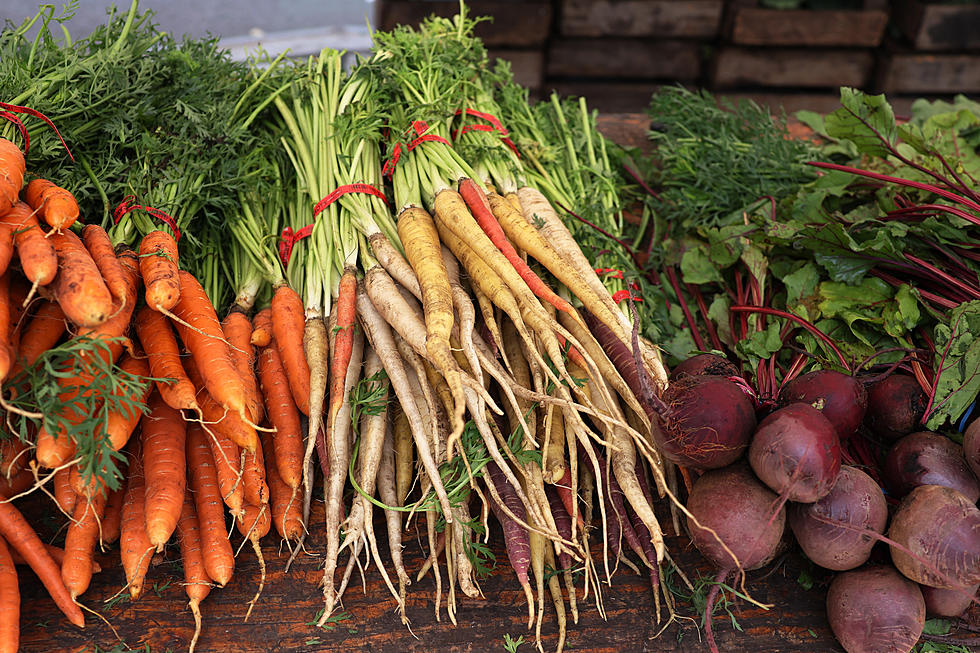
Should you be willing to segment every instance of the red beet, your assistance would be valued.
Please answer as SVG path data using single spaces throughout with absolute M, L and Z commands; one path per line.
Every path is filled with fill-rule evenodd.
M 854 466 L 842 466 L 833 487 L 828 494 L 817 502 L 806 504 L 792 503 L 787 510 L 788 523 L 805 555 L 816 564 L 828 569 L 839 571 L 854 569 L 867 561 L 877 540 L 870 535 L 862 534 L 861 530 L 868 529 L 880 535 L 884 532 L 888 516 L 887 503 L 881 490 L 870 476 Z
M 888 451 L 883 467 L 883 478 L 890 493 L 898 498 L 903 497 L 916 487 L 923 485 L 940 485 L 956 489 L 975 504 L 980 497 L 980 482 L 968 466 L 961 447 L 947 437 L 931 432 L 924 431 L 910 434 L 902 438 Z
M 827 592 L 827 616 L 833 632 L 838 641 L 848 653 L 909 653 L 921 636 L 925 623 L 925 604 L 918 586 L 888 566 L 874 566 L 837 574 Z
M 677 464 L 698 469 L 712 469 L 726 466 L 738 459 L 746 449 L 756 424 L 753 402 L 735 383 L 721 376 L 697 376 L 682 378 L 668 386 L 662 397 L 667 407 L 662 433 L 656 434 L 660 447 L 668 459 Z
M 855 377 L 832 370 L 824 369 L 802 375 L 789 382 L 780 393 L 780 398 L 783 403 L 801 401 L 819 409 L 835 428 L 841 439 L 847 439 L 856 432 L 863 420 L 867 409 L 868 397 L 864 384 Z
M 920 425 L 928 400 L 926 395 L 914 377 L 900 374 L 893 374 L 868 387 L 868 406 L 865 422 L 872 432 L 884 439 L 895 440 L 920 429 Z
M 735 376 L 739 374 L 738 369 L 734 364 L 724 357 L 714 354 L 707 353 L 695 355 L 681 362 L 672 370 L 670 377 L 672 381 L 688 376 Z
M 781 507 L 774 513 L 779 498 L 758 481 L 747 466 L 741 463 L 705 473 L 694 482 L 686 507 L 694 518 L 688 517 L 687 522 L 692 541 L 698 550 L 720 570 L 715 579 L 720 584 L 735 569 L 752 570 L 768 564 L 778 550 L 785 525 L 785 510 Z M 705 635 L 711 650 L 717 653 L 711 629 L 711 611 L 719 587 L 716 583 L 706 599 Z
M 956 490 L 938 485 L 923 485 L 912 490 L 903 500 L 893 515 L 887 536 L 895 543 L 890 546 L 892 561 L 906 577 L 921 584 L 947 589 L 980 583 L 980 509 Z M 901 545 L 907 552 L 894 545 Z
M 980 479 L 980 418 L 972 422 L 967 428 L 964 434 L 963 446 L 963 452 L 968 464 L 975 475 Z
M 827 495 L 833 486 L 841 465 L 841 454 L 839 440 L 835 429 L 820 411 L 805 403 L 794 403 L 773 412 L 762 421 L 753 436 L 749 449 L 748 458 L 754 472 L 769 488 L 790 500 L 802 503 L 814 502 Z
M 977 594 L 980 584 L 975 584 L 969 587 L 953 589 L 936 588 L 924 585 L 919 585 L 924 599 L 927 613 L 942 617 L 959 617 L 968 609 L 973 599 Z

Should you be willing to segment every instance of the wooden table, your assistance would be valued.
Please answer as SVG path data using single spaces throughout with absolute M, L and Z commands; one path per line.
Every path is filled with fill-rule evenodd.
M 367 569 L 364 589 L 356 582 L 344 594 L 343 617 L 326 630 L 312 625 L 322 604 L 319 563 L 325 547 L 322 504 L 315 505 L 308 555 L 300 556 L 288 575 L 283 572 L 286 559 L 273 535 L 262 542 L 268 570 L 265 588 L 247 624 L 243 622 L 248 600 L 253 596 L 259 579 L 258 566 L 250 546 L 239 553 L 234 577 L 227 587 L 213 590 L 203 605 L 204 629 L 196 649 L 202 653 L 228 651 L 259 653 L 306 651 L 438 651 L 443 652 L 502 651 L 506 635 L 527 640 L 517 651 L 531 652 L 535 633 L 527 630 L 525 599 L 504 554 L 499 532 L 490 541 L 499 564 L 495 572 L 481 583 L 484 600 L 460 599 L 456 627 L 447 621 L 444 593 L 439 622 L 434 613 L 435 585 L 431 574 L 409 587 L 407 607 L 411 628 L 404 628 L 395 612 L 396 604 L 373 566 Z M 86 605 L 105 618 L 126 645 L 117 640 L 110 626 L 89 614 L 84 631 L 69 625 L 29 570 L 21 567 L 22 617 L 21 636 L 23 653 L 101 651 L 120 653 L 134 649 L 154 653 L 186 651 L 194 626 L 186 602 L 177 547 L 172 544 L 151 566 L 144 596 L 136 602 L 103 603 L 126 584 L 115 547 L 100 558 L 104 568 L 83 598 Z M 719 614 L 712 623 L 720 651 L 838 653 L 844 650 L 835 642 L 825 616 L 825 589 L 832 575 L 809 564 L 792 550 L 768 568 L 748 574 L 747 587 L 754 600 L 774 606 L 769 612 L 738 599 L 731 606 L 742 632 Z M 656 621 L 649 580 L 623 568 L 602 589 L 606 619 L 599 616 L 593 596 L 581 603 L 579 624 L 570 624 L 565 650 L 604 653 L 643 651 L 679 652 L 708 650 L 699 639 L 698 618 L 679 621 L 664 629 Z M 601 128 L 619 142 L 643 148 L 648 119 L 640 114 L 605 116 Z M 671 536 L 667 543 L 672 555 L 688 576 L 711 575 L 712 571 L 684 537 Z M 405 538 L 406 565 L 413 579 L 424 558 L 416 532 L 408 532 Z M 553 606 L 547 601 L 541 643 L 545 651 L 553 651 L 558 641 Z M 386 551 L 386 528 L 379 523 L 377 531 L 382 550 Z M 690 605 L 679 606 L 686 617 L 693 614 Z M 973 636 L 980 651 L 980 634 Z

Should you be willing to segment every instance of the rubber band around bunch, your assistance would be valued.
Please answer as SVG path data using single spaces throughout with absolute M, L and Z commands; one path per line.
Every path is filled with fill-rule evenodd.
M 515 154 L 520 159 L 520 153 L 515 144 L 509 137 L 509 131 L 505 128 L 497 117 L 489 113 L 469 108 L 456 111 L 455 115 L 459 116 L 464 114 L 487 121 L 488 124 L 468 124 L 457 130 L 452 133 L 453 140 L 457 140 L 459 136 L 470 131 L 491 132 L 495 131 L 499 133 L 501 139 Z
M 638 283 L 634 281 L 629 283 L 629 289 L 624 289 L 617 291 L 612 294 L 612 298 L 615 304 L 630 298 L 634 301 L 644 301 L 639 294 L 640 287 Z M 607 274 L 617 279 L 625 279 L 623 271 L 619 269 L 609 268 L 596 268 L 595 272 L 600 275 Z
M 32 108 L 3 102 L 0 102 L 0 118 L 3 118 L 11 122 L 16 126 L 24 141 L 24 153 L 28 153 L 30 146 L 30 141 L 28 131 L 20 118 L 14 114 L 22 113 L 39 118 L 52 128 L 67 152 L 73 162 L 74 158 L 64 139 L 52 120 L 42 113 Z
M 353 183 L 340 186 L 328 194 L 315 205 L 313 211 L 314 219 L 330 205 L 346 194 L 356 193 L 372 195 L 381 199 L 385 204 L 389 204 L 388 200 L 381 190 L 369 184 L 363 183 Z M 301 240 L 311 236 L 313 229 L 312 223 L 294 231 L 290 226 L 285 227 L 281 232 L 278 252 L 284 267 L 288 266 L 293 247 Z
M 411 128 L 416 132 L 417 137 L 405 146 L 405 153 L 410 152 L 420 145 L 426 142 L 438 142 L 446 145 L 452 147 L 451 142 L 444 138 L 438 135 L 425 133 L 428 129 L 428 125 L 425 121 L 417 120 L 412 122 Z M 382 168 L 382 175 L 390 178 L 394 173 L 395 168 L 402 153 L 402 142 L 395 145 L 390 156 Z
M 156 219 L 166 224 L 173 231 L 175 243 L 180 240 L 181 234 L 174 218 L 167 213 L 159 209 L 153 207 L 129 203 L 135 201 L 135 195 L 130 195 L 125 197 L 115 209 L 113 213 L 113 220 L 114 224 L 118 224 L 124 215 L 136 210 L 142 210 L 146 212 Z

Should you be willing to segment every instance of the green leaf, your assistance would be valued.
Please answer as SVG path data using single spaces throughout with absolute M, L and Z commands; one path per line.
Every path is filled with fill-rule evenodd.
M 841 108 L 826 117 L 825 122 L 828 134 L 835 138 L 849 140 L 855 144 L 861 153 L 884 157 L 888 155 L 887 145 L 894 144 L 897 139 L 897 130 L 893 110 L 883 95 L 868 95 L 858 90 L 846 87 L 841 87 Z
M 960 417 L 980 391 L 980 340 L 974 335 L 980 333 L 980 301 L 972 301 L 961 304 L 951 312 L 949 322 L 935 325 L 934 336 L 936 350 L 934 367 L 938 372 L 932 410 L 927 416 L 926 427 L 931 430 L 936 430 L 948 420 L 954 421 Z
M 703 284 L 713 282 L 722 282 L 723 280 L 719 267 L 713 259 L 707 247 L 703 245 L 699 245 L 684 252 L 681 259 L 680 268 L 683 279 L 686 283 Z
M 943 636 L 949 634 L 952 628 L 952 624 L 950 620 L 934 618 L 932 619 L 926 620 L 923 630 L 923 634 Z

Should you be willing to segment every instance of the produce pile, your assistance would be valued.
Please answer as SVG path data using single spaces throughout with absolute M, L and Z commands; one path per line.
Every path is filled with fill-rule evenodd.
M 260 541 L 276 534 L 288 549 L 286 570 L 297 556 L 322 556 L 323 625 L 336 614 L 353 575 L 374 564 L 405 622 L 410 579 L 401 554 L 408 525 L 424 532 L 425 567 L 435 580 L 434 612 L 456 622 L 458 593 L 476 599 L 493 562 L 486 538 L 499 528 L 539 644 L 546 605 L 559 626 L 558 651 L 586 600 L 598 611 L 620 564 L 649 576 L 658 624 L 685 615 L 675 584 L 692 584 L 671 557 L 664 535 L 686 533 L 719 571 L 707 600 L 705 634 L 712 649 L 711 606 L 731 574 L 763 566 L 778 553 L 786 520 L 811 560 L 836 571 L 861 566 L 885 531 L 887 501 L 909 493 L 887 533 L 899 570 L 917 582 L 968 597 L 976 593 L 980 518 L 960 440 L 975 468 L 979 439 L 933 436 L 915 446 L 949 452 L 960 486 L 912 500 L 944 473 L 903 476 L 915 447 L 885 454 L 887 439 L 960 421 L 980 387 L 980 354 L 972 337 L 980 290 L 971 224 L 980 221 L 977 106 L 929 106 L 900 127 L 883 100 L 844 90 L 840 113 L 805 117 L 824 141 L 795 140 L 754 104 L 721 111 L 709 96 L 668 88 L 652 98 L 656 163 L 607 143 L 584 99 L 550 97 L 533 104 L 502 62 L 492 66 L 467 14 L 374 34 L 372 55 L 344 69 L 342 53 L 327 49 L 302 61 L 262 55 L 237 63 L 211 39 L 178 40 L 162 32 L 134 4 L 76 42 L 52 7 L 0 33 L 0 253 L 0 373 L 6 428 L 0 449 L 0 568 L 7 605 L 17 605 L 16 555 L 29 563 L 70 621 L 80 626 L 96 548 L 118 545 L 129 596 L 140 597 L 153 553 L 179 547 L 197 642 L 205 598 L 234 574 L 233 539 L 250 544 L 266 574 Z M 906 504 L 919 511 L 961 510 L 942 542 L 950 563 L 910 540 Z M 68 523 L 63 550 L 43 546 L 22 496 L 49 493 Z M 880 510 L 864 523 L 828 504 L 848 485 L 859 485 Z M 6 649 L 16 650 L 17 610 L 0 611 Z M 922 630 L 923 609 L 904 631 L 896 650 L 911 650 Z M 876 395 L 906 392 L 910 414 L 879 405 Z M 919 589 L 893 572 L 873 571 L 911 596 Z M 919 184 L 911 191 L 881 177 L 881 169 Z M 325 551 L 306 546 L 310 532 L 325 533 Z M 828 393 L 831 374 L 854 405 Z M 325 523 L 310 520 L 314 499 L 325 505 Z M 873 176 L 874 184 L 854 182 L 856 164 Z M 830 595 L 853 594 L 841 574 Z M 816 159 L 833 159 L 838 169 L 817 173 Z M 849 652 L 863 649 L 833 626 Z M 261 581 L 245 617 L 261 600 Z M 807 530 L 834 544 L 806 540 Z

